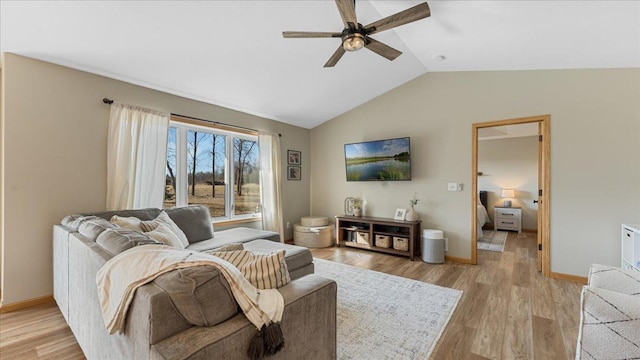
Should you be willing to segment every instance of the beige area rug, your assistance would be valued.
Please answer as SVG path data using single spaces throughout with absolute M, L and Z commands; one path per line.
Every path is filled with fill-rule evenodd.
M 477 242 L 477 248 L 480 250 L 494 251 L 499 252 L 503 252 L 506 241 L 509 232 L 501 231 L 483 230 L 483 235 Z
M 337 322 L 337 358 L 341 360 L 350 359 L 421 359 L 428 359 L 454 311 L 463 291 L 438 286 L 396 276 L 315 258 L 315 273 L 334 280 L 338 283 Z

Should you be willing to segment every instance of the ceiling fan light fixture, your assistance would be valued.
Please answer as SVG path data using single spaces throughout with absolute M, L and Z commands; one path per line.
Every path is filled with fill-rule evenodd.
M 354 33 L 346 36 L 343 40 L 343 46 L 344 50 L 349 51 L 355 51 L 360 49 L 364 47 L 365 43 L 365 40 L 363 35 L 359 33 Z

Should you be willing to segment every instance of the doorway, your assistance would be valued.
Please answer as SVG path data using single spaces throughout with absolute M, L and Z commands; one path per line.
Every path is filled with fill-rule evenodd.
M 478 175 L 480 170 L 478 166 L 478 145 L 479 133 L 490 128 L 502 127 L 523 124 L 537 125 L 538 144 L 537 183 L 537 195 L 533 190 L 533 197 L 538 204 L 537 225 L 537 268 L 543 275 L 548 277 L 550 273 L 549 204 L 549 174 L 550 168 L 549 164 L 550 154 L 550 115 L 542 115 L 529 117 L 472 124 L 472 239 L 471 243 L 472 249 L 472 263 L 477 264 L 477 241 L 479 232 L 478 217 L 479 194 L 478 190 Z M 495 221 L 492 214 L 489 215 Z

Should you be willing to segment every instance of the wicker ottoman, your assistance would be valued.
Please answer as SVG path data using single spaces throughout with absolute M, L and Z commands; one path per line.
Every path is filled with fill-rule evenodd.
M 330 247 L 334 245 L 333 235 L 334 231 L 334 225 L 328 225 L 328 218 L 324 217 L 301 217 L 301 223 L 294 224 L 294 245 L 303 246 L 309 248 L 319 248 Z

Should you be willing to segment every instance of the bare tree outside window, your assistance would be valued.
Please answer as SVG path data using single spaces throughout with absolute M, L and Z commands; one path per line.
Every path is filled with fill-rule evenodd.
M 260 211 L 259 205 L 260 201 L 259 193 L 258 150 L 257 141 L 240 138 L 234 138 L 234 167 L 236 191 L 235 192 L 235 214 L 248 214 Z
M 178 124 L 169 129 L 164 207 L 183 206 L 180 199 L 186 199 L 188 204 L 200 204 L 208 207 L 213 218 L 225 218 L 244 217 L 260 212 L 259 163 L 259 155 L 257 138 L 242 134 L 235 135 L 213 129 L 209 131 L 201 127 Z M 181 179 L 185 183 L 178 183 Z
M 165 180 L 165 185 L 164 208 L 176 206 L 176 172 L 177 168 L 176 157 L 176 136 L 177 130 L 174 126 L 169 128 L 167 151 L 167 168 Z

